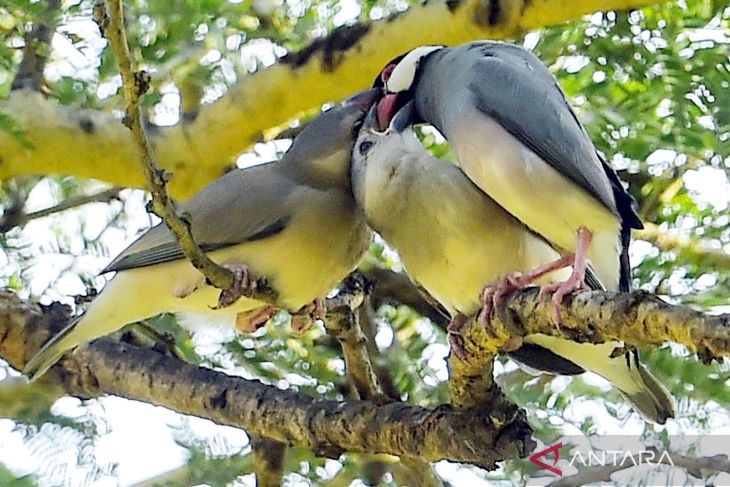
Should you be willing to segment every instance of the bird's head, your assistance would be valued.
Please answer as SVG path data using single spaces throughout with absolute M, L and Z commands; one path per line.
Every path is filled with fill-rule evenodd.
M 380 130 L 376 106 L 372 107 L 365 118 L 354 146 L 353 157 L 353 165 L 357 165 L 364 160 L 376 154 L 381 154 L 396 156 L 409 145 L 405 140 L 412 133 L 408 130 L 412 127 L 414 120 L 414 101 L 408 101 L 392 118 L 388 126 L 384 131 Z
M 315 159 L 326 157 L 333 152 L 344 152 L 349 153 L 357 136 L 363 120 L 369 109 L 374 106 L 383 92 L 379 89 L 371 89 L 356 94 L 327 110 L 312 120 L 296 138 L 290 150 L 300 156 L 305 155 Z
M 352 96 L 340 104 L 334 106 L 313 119 L 295 139 L 281 161 L 282 165 L 299 172 L 300 176 L 306 179 L 309 184 L 324 186 L 340 186 L 349 185 L 349 168 L 353 145 L 357 137 L 364 118 L 368 111 L 376 102 L 382 94 L 381 89 L 371 89 Z
M 443 48 L 443 46 L 420 46 L 390 61 L 380 73 L 373 84 L 374 88 L 382 88 L 384 95 L 377 105 L 377 121 L 381 129 L 387 127 L 397 112 L 412 99 L 414 90 L 419 78 L 423 60 L 430 54 Z

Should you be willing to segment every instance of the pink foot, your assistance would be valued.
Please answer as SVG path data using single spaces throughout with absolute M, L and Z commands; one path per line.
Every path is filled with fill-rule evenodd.
M 300 309 L 297 313 L 293 314 L 291 318 L 291 326 L 294 331 L 298 333 L 303 333 L 307 331 L 317 319 L 324 319 L 327 311 L 323 300 L 317 299 Z
M 587 264 L 587 251 L 592 239 L 592 234 L 588 229 L 581 227 L 578 231 L 578 238 L 576 251 L 573 264 L 573 270 L 569 278 L 565 282 L 554 283 L 542 286 L 540 290 L 539 296 L 544 297 L 548 294 L 552 293 L 552 300 L 554 307 L 554 315 L 558 325 L 562 322 L 561 308 L 564 297 L 569 294 L 582 289 L 586 288 L 585 281 L 585 275 Z
M 251 274 L 247 266 L 242 264 L 227 264 L 223 266 L 234 274 L 234 280 L 230 288 L 221 291 L 216 309 L 221 309 L 229 306 L 236 302 L 241 297 L 251 293 L 257 289 L 257 283 L 256 279 L 252 278 Z
M 539 275 L 536 278 L 534 272 L 526 274 L 515 272 L 505 276 L 495 284 L 486 286 L 483 291 L 481 296 L 482 308 L 478 317 L 480 325 L 487 334 L 494 334 L 491 321 L 492 319 L 492 313 L 496 310 L 503 310 L 506 303 L 506 299 L 515 292 L 529 286 Z M 504 345 L 503 351 L 513 351 L 521 346 L 522 341 L 520 337 L 515 337 Z
M 463 362 L 468 362 L 468 354 L 465 349 L 462 334 L 463 328 L 469 318 L 462 314 L 457 314 L 452 318 L 447 327 L 447 334 L 451 352 L 460 360 Z
M 566 281 L 544 285 L 540 289 L 539 295 L 542 299 L 547 295 L 552 293 L 552 300 L 554 307 L 554 316 L 557 324 L 562 323 L 562 317 L 561 308 L 564 297 L 572 293 L 587 288 L 584 281 L 585 275 L 574 271 Z
M 273 306 L 264 306 L 249 312 L 243 312 L 238 314 L 236 318 L 236 329 L 243 333 L 253 333 L 266 324 L 268 320 L 276 314 L 280 310 Z
M 491 328 L 492 313 L 496 309 L 502 308 L 505 303 L 505 299 L 515 292 L 528 286 L 533 281 L 529 277 L 518 272 L 514 272 L 504 277 L 495 284 L 486 286 L 482 292 L 481 298 L 482 308 L 479 314 L 479 323 L 485 331 L 489 332 Z

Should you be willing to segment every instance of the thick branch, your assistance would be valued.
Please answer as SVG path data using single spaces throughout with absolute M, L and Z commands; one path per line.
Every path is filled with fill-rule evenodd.
M 519 0 L 436 0 L 413 6 L 405 12 L 388 19 L 342 28 L 301 51 L 283 58 L 280 63 L 243 78 L 220 100 L 203 108 L 193 120 L 184 121 L 174 127 L 156 129 L 151 136 L 160 166 L 176 173 L 170 185 L 172 194 L 178 197 L 188 197 L 226 170 L 237 156 L 261 138 L 264 131 L 284 123 L 303 111 L 329 101 L 341 99 L 369 85 L 384 64 L 401 53 L 422 44 L 457 44 L 481 38 L 504 39 L 532 29 L 561 23 L 598 10 L 625 10 L 653 4 L 658 0 L 587 0 L 579 2 L 556 0 L 529 1 Z M 120 128 L 112 115 L 97 111 L 67 108 L 26 91 L 15 91 L 0 106 L 0 110 L 12 114 L 33 145 L 33 149 L 26 148 L 12 135 L 0 131 L 0 180 L 19 175 L 61 173 L 104 180 L 124 187 L 144 187 L 144 179 L 135 171 L 129 171 L 128 162 L 135 159 L 136 153 L 130 134 Z
M 289 444 L 307 447 L 322 455 L 336 456 L 344 451 L 416 456 L 432 462 L 447 459 L 492 468 L 497 461 L 525 453 L 534 447 L 530 429 L 515 409 L 515 422 L 499 427 L 493 426 L 487 411 L 462 413 L 449 407 L 442 407 L 432 410 L 395 402 L 380 406 L 364 401 L 341 402 L 316 399 L 301 393 L 280 390 L 275 387 L 195 366 L 155 352 L 106 339 L 100 339 L 66 357 L 44 377 L 56 382 L 70 393 L 85 396 L 111 394 L 164 406 L 186 414 L 207 418 L 221 424 L 243 428 L 252 435 L 267 437 Z M 0 356 L 19 370 L 52 332 L 56 332 L 67 323 L 66 309 L 60 305 L 47 308 L 25 302 L 10 292 L 0 292 Z
M 202 251 L 193 238 L 189 221 L 184 221 L 177 213 L 172 200 L 167 193 L 166 182 L 172 176 L 157 167 L 154 156 L 153 150 L 144 128 L 140 103 L 149 85 L 149 76 L 143 71 L 136 71 L 127 42 L 122 0 L 107 0 L 107 12 L 99 11 L 103 8 L 98 3 L 95 12 L 97 21 L 104 35 L 108 38 L 118 62 L 123 83 L 123 88 L 127 104 L 125 123 L 132 132 L 133 140 L 138 149 L 144 175 L 152 197 L 152 207 L 155 213 L 162 218 L 173 234 L 185 256 L 212 284 L 221 289 L 227 289 L 233 285 L 233 276 L 232 272 L 216 264 Z
M 580 342 L 598 343 L 615 340 L 622 340 L 629 346 L 658 346 L 670 341 L 681 344 L 697 354 L 705 361 L 730 356 L 730 315 L 707 315 L 686 306 L 668 304 L 652 294 L 643 292 L 623 293 L 597 292 L 584 292 L 567 298 L 564 303 L 561 326 L 553 325 L 553 307 L 551 301 L 539 299 L 535 287 L 518 293 L 509 300 L 504 313 L 499 313 L 492 319 L 492 331 L 489 335 L 475 320 L 471 320 L 465 328 L 463 338 L 470 357 L 472 370 L 489 364 L 493 354 L 516 346 L 514 338 L 538 333 L 571 339 Z

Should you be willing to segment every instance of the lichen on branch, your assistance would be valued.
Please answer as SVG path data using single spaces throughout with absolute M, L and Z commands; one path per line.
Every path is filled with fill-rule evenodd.
M 179 412 L 209 419 L 219 424 L 243 428 L 252 435 L 270 438 L 287 444 L 311 448 L 317 454 L 336 458 L 343 452 L 379 453 L 416 457 L 432 462 L 444 459 L 493 468 L 497 462 L 518 455 L 522 456 L 533 447 L 530 428 L 516 406 L 509 405 L 510 423 L 496 425 L 491 421 L 490 411 L 462 412 L 447 406 L 429 409 L 393 402 L 379 406 L 367 401 L 344 402 L 318 399 L 298 392 L 278 388 L 187 363 L 158 352 L 102 338 L 69 354 L 42 378 L 58 384 L 68 393 L 84 397 L 112 394 L 167 407 Z M 45 307 L 24 301 L 11 292 L 0 291 L 0 357 L 19 370 L 46 339 L 68 323 L 68 310 L 60 305 Z
M 608 341 L 622 341 L 629 347 L 660 346 L 668 342 L 674 342 L 685 346 L 706 362 L 730 356 L 730 314 L 710 315 L 695 310 L 687 306 L 669 304 L 653 294 L 641 291 L 626 293 L 593 291 L 574 294 L 566 298 L 561 311 L 562 321 L 559 326 L 554 323 L 553 305 L 550 300 L 540 299 L 536 288 L 530 288 L 519 292 L 509 298 L 503 313 L 494 313 L 489 334 L 478 322 L 475 316 L 463 329 L 462 338 L 473 367 L 479 367 L 491 361 L 489 356 L 504 350 L 505 345 L 514 346 L 514 338 L 539 333 L 586 343 L 602 343 Z

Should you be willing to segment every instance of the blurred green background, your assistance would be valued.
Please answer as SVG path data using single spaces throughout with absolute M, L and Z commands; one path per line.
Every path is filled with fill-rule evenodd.
M 675 2 L 625 13 L 601 12 L 568 24 L 536 31 L 513 40 L 533 50 L 557 76 L 596 144 L 629 185 L 649 229 L 637 235 L 632 247 L 635 286 L 710 312 L 730 310 L 730 59 L 730 4 L 726 1 Z M 0 486 L 67 485 L 251 485 L 251 449 L 245 433 L 117 398 L 95 400 L 55 399 L 44 386 L 23 384 L 17 373 L 0 364 L 0 458 Z M 213 102 L 237 80 L 347 22 L 390 14 L 416 2 L 381 0 L 303 1 L 141 0 L 126 2 L 131 42 L 154 77 L 151 93 L 145 100 L 153 123 L 174 124 L 186 110 L 179 98 Z M 646 426 L 602 380 L 588 375 L 575 378 L 531 377 L 504 359 L 497 367 L 498 381 L 509 397 L 526 409 L 537 434 L 546 442 L 564 433 L 602 434 L 620 431 L 658 436 L 730 431 L 730 366 L 717 364 L 705 366 L 679 346 L 643 351 L 643 359 L 678 399 L 680 418 L 664 427 Z M 72 302 L 72 296 L 104 282 L 95 273 L 127 242 L 152 223 L 144 210 L 144 192 L 124 189 L 113 199 L 33 221 L 0 233 L 0 287 L 8 287 L 33 300 Z M 351 396 L 338 344 L 317 327 L 298 337 L 280 319 L 252 336 L 236 336 L 221 329 L 191 335 L 168 315 L 129 330 L 141 337 L 167 333 L 180 354 L 190 361 L 321 397 L 343 400 Z M 444 331 L 405 306 L 387 306 L 379 308 L 373 332 L 380 353 L 374 357 L 388 391 L 413 404 L 433 407 L 448 401 L 444 358 L 448 352 Z M 116 66 L 91 20 L 92 1 L 63 1 L 46 73 L 48 95 L 67 105 L 113 110 L 122 108 Z M 315 458 L 309 450 L 292 448 L 286 457 L 287 485 L 408 485 L 408 475 L 391 457 L 345 455 L 337 461 Z M 63 176 L 16 178 L 0 185 L 0 222 L 16 211 L 29 212 L 108 187 L 104 183 Z M 6 97 L 19 64 L 26 29 L 45 14 L 46 3 L 23 0 L 0 0 L 0 97 Z M 526 461 L 511 460 L 494 472 L 442 462 L 436 470 L 454 485 L 512 485 L 534 471 Z M 271 159 L 287 147 L 286 141 L 258 145 L 240 161 L 247 163 Z M 377 264 L 399 269 L 397 257 L 382 241 L 374 242 L 367 265 Z M 449 152 L 432 130 L 422 130 L 423 142 L 438 156 Z M 0 129 L 19 134 L 11 113 L 0 113 Z M 729 475 L 714 480 L 730 482 Z

